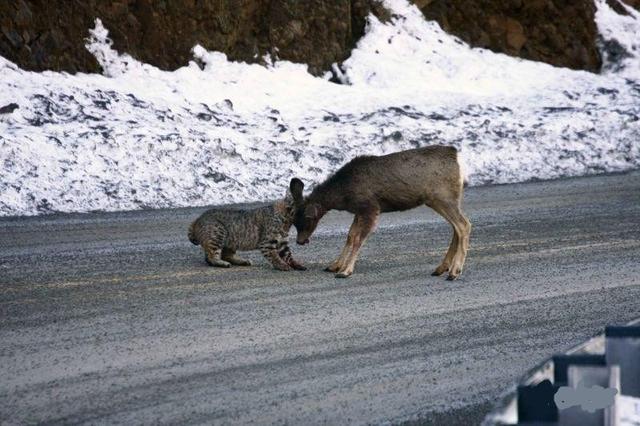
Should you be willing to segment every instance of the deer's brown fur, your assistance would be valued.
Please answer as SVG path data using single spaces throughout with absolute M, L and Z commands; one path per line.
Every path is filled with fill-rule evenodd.
M 463 190 L 463 176 L 455 148 L 436 145 L 379 156 L 366 156 L 356 157 L 315 188 L 308 197 L 303 197 L 304 184 L 298 179 L 291 180 L 290 189 L 297 207 L 294 223 L 297 230 L 297 243 L 306 244 L 323 216 L 330 210 L 345 210 L 355 215 L 346 243 L 340 255 L 327 269 L 341 278 L 352 275 L 359 251 L 369 234 L 375 229 L 380 213 L 407 210 L 426 204 L 446 219 L 453 227 L 453 236 L 444 259 L 432 274 L 440 275 L 448 271 L 448 280 L 456 279 L 461 273 L 468 248 L 471 225 L 461 209 Z

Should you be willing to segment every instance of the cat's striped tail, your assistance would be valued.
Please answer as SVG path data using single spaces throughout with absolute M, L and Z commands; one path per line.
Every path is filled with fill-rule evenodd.
M 200 243 L 196 235 L 195 228 L 197 221 L 196 219 L 189 227 L 188 234 L 188 238 L 191 243 L 195 245 L 199 245 Z

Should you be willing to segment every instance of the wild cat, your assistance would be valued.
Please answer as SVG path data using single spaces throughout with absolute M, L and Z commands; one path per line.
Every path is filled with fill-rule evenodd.
M 288 190 L 285 199 L 271 205 L 245 210 L 222 208 L 210 209 L 204 213 L 189 226 L 188 239 L 195 245 L 201 245 L 205 253 L 205 260 L 211 266 L 228 267 L 232 265 L 243 266 L 250 266 L 251 262 L 238 256 L 235 251 L 245 251 L 260 249 L 263 255 L 276 269 L 285 271 L 292 270 L 306 270 L 307 268 L 293 258 L 291 251 L 288 245 L 288 232 L 292 225 L 296 207 L 291 194 Z

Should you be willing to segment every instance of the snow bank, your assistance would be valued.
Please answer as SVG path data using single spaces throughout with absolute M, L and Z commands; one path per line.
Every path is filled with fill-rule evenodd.
M 385 1 L 396 17 L 387 25 L 370 16 L 367 32 L 343 66 L 345 86 L 311 76 L 303 65 L 277 61 L 268 67 L 228 61 L 224 54 L 193 48 L 195 62 L 173 72 L 165 72 L 112 50 L 106 31 L 98 20 L 86 45 L 102 65 L 106 75 L 26 72 L 0 57 L 0 106 L 16 101 L 21 108 L 0 118 L 0 215 L 34 214 L 57 211 L 123 210 L 150 207 L 191 206 L 280 198 L 290 178 L 297 175 L 311 186 L 357 154 L 380 154 L 436 143 L 462 147 L 471 184 L 506 183 L 640 168 L 640 61 L 638 55 L 639 14 L 621 17 L 599 0 L 597 19 L 604 45 L 627 53 L 607 56 L 607 71 L 601 75 L 561 69 L 472 48 L 441 30 L 435 22 L 426 22 L 418 9 L 403 0 Z

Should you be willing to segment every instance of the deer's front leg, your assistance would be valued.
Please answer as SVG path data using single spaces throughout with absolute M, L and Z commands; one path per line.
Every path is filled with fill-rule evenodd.
M 279 255 L 283 261 L 296 270 L 307 270 L 307 268 L 293 258 L 292 253 L 289 247 L 288 242 L 284 242 L 279 252 Z
M 352 248 L 353 242 L 356 236 L 359 231 L 358 222 L 359 216 L 355 215 L 354 219 L 350 228 L 347 239 L 341 253 L 337 259 L 329 266 L 324 271 L 336 273 L 345 267 L 348 256 Z
M 284 271 L 288 271 L 292 269 L 292 267 L 284 261 L 281 257 L 279 253 L 280 246 L 280 242 L 275 239 L 265 241 L 260 244 L 260 248 L 261 252 L 266 259 L 272 264 L 275 269 Z
M 379 217 L 379 210 L 375 209 L 357 215 L 356 220 L 354 220 L 355 228 L 355 234 L 352 243 L 351 250 L 342 267 L 335 276 L 337 278 L 344 278 L 349 277 L 353 273 L 355 265 L 360 249 L 366 240 L 368 236 L 376 227 Z

